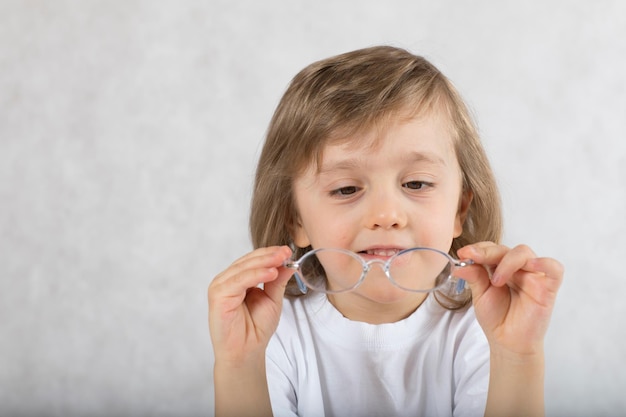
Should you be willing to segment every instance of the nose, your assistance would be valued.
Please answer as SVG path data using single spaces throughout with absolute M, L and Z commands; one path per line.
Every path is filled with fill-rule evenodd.
M 370 194 L 367 209 L 366 215 L 364 216 L 365 226 L 371 229 L 392 229 L 404 227 L 407 223 L 408 216 L 406 211 L 403 207 L 401 196 L 393 192 L 379 192 Z

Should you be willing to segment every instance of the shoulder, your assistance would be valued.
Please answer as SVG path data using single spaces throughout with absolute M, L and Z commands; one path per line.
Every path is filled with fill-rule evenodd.
M 460 309 L 455 310 L 451 310 L 443 307 L 436 301 L 434 297 L 429 297 L 427 306 L 425 306 L 434 320 L 438 325 L 440 331 L 444 331 L 458 337 L 462 337 L 469 333 L 478 333 L 484 335 L 480 326 L 477 320 L 473 306 L 470 305 Z
M 301 352 L 301 348 L 293 345 L 304 345 L 308 344 L 312 333 L 310 316 L 308 312 L 310 302 L 309 295 L 304 296 L 292 297 L 284 297 L 283 304 L 279 324 L 273 336 L 270 340 L 270 344 L 268 348 L 270 352 L 282 351 L 293 352 Z
M 277 331 L 279 333 L 292 330 L 294 327 L 305 326 L 309 326 L 310 324 L 308 311 L 311 300 L 311 295 L 302 295 L 304 296 L 290 297 L 285 297 L 283 300 L 283 305 L 279 325 Z
M 295 415 L 297 409 L 301 408 L 303 404 L 309 404 L 317 411 L 323 402 L 320 391 L 315 383 L 319 378 L 317 370 L 317 359 L 315 353 L 314 326 L 311 322 L 308 311 L 310 302 L 309 295 L 297 297 L 286 297 L 283 301 L 283 306 L 278 327 L 271 339 L 266 350 L 266 369 L 272 406 L 276 415 Z
M 437 300 L 435 296 L 432 294 L 426 298 L 420 307 L 408 317 L 402 321 L 412 331 L 418 331 L 422 333 L 424 337 L 430 338 L 435 334 L 441 335 L 448 341 L 452 338 L 458 338 L 463 337 L 467 332 L 471 332 L 481 328 L 479 327 L 472 305 L 459 309 L 449 309 L 442 306 Z
M 428 307 L 433 319 L 431 322 L 433 327 L 429 339 L 441 341 L 451 355 L 455 367 L 465 369 L 475 367 L 484 367 L 489 365 L 489 347 L 487 339 L 476 317 L 474 309 L 471 305 L 459 310 L 449 310 L 439 305 L 436 300 L 432 299 Z

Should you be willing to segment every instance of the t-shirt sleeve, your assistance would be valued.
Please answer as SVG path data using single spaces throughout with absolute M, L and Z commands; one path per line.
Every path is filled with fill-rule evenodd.
M 480 417 L 484 416 L 487 398 L 489 379 L 489 346 L 486 338 L 478 323 L 474 321 L 461 341 L 457 353 L 454 366 L 454 379 L 455 387 L 453 417 Z
M 297 416 L 297 404 L 296 391 L 292 379 L 289 374 L 293 375 L 295 374 L 293 366 L 289 361 L 282 348 L 278 339 L 275 337 L 271 339 L 266 352 L 266 370 L 267 380 L 273 414 L 276 417 L 288 417 Z

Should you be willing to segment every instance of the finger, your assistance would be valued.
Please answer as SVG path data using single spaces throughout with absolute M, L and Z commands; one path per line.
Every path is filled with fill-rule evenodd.
M 285 260 L 291 256 L 291 250 L 286 246 L 281 247 L 275 246 L 274 247 L 260 248 L 245 255 L 234 262 L 224 271 L 216 276 L 212 282 L 218 283 L 222 281 L 230 280 L 235 275 L 247 270 L 253 269 L 268 268 L 268 269 L 280 267 Z
M 271 246 L 267 247 L 259 248 L 251 252 L 250 252 L 234 261 L 230 266 L 236 268 L 244 268 L 252 262 L 255 262 L 252 260 L 264 260 L 271 259 L 272 256 L 282 252 L 288 257 L 291 256 L 291 250 L 286 246 Z M 270 266 L 280 266 L 278 264 Z
M 493 242 L 480 242 L 463 247 L 456 252 L 460 259 L 466 260 L 468 259 L 473 261 L 476 267 L 467 270 L 469 271 L 474 270 L 475 279 L 487 277 L 488 280 L 480 279 L 481 284 L 478 291 L 486 290 L 491 283 L 490 281 L 498 264 L 510 249 L 506 246 L 497 244 Z M 466 280 L 470 285 L 473 283 L 471 274 Z
M 476 301 L 491 285 L 490 279 L 492 272 L 492 268 L 488 265 L 484 265 L 489 256 L 487 251 L 494 251 L 490 248 L 497 246 L 494 242 L 479 242 L 474 244 L 463 247 L 457 251 L 457 255 L 460 259 L 473 261 L 474 265 L 464 267 L 455 270 L 454 275 L 465 280 L 469 286 L 472 292 L 472 296 Z
M 262 283 L 267 283 L 276 279 L 279 275 L 278 269 L 282 264 L 291 254 L 291 250 L 287 247 L 282 247 L 272 251 L 262 251 L 253 256 L 245 257 L 240 260 L 237 265 L 232 266 L 214 279 L 209 286 L 209 302 L 227 298 L 243 299 L 248 289 L 253 288 Z
M 465 247 L 458 251 L 459 256 L 466 256 L 484 267 L 490 275 L 492 285 L 501 286 L 510 280 L 514 273 L 524 267 L 529 260 L 536 257 L 533 251 L 526 245 L 519 245 L 511 249 L 503 245 L 496 244 L 492 242 L 482 242 Z
M 287 284 L 289 280 L 294 273 L 294 270 L 287 268 L 277 268 L 278 275 L 276 279 L 272 281 L 268 282 L 264 284 L 264 288 L 266 295 L 272 299 L 276 303 L 281 303 L 284 295 Z
M 249 290 L 256 287 L 261 283 L 274 280 L 278 274 L 276 268 L 256 268 L 254 269 L 248 269 L 232 276 L 228 280 L 212 282 L 209 287 L 208 296 L 209 308 L 215 307 L 221 310 L 229 310 L 235 308 L 240 305 Z
M 470 259 L 479 264 L 484 265 L 489 265 L 496 266 L 504 256 L 510 250 L 508 247 L 491 242 L 479 242 L 462 248 L 457 251 L 457 255 L 463 259 Z
M 524 269 L 530 272 L 541 273 L 543 274 L 551 287 L 554 291 L 558 290 L 563 280 L 564 268 L 562 264 L 553 258 L 542 257 L 540 258 L 534 258 L 529 260 L 525 266 Z
M 519 245 L 507 251 L 501 258 L 497 264 L 497 266 L 491 278 L 493 285 L 499 286 L 503 285 L 510 280 L 517 271 L 524 270 L 524 268 L 530 260 L 536 258 L 535 253 L 526 245 Z
M 478 264 L 475 264 L 456 269 L 453 274 L 455 277 L 463 279 L 468 285 L 472 293 L 473 299 L 478 299 L 491 285 L 489 275 L 483 266 Z

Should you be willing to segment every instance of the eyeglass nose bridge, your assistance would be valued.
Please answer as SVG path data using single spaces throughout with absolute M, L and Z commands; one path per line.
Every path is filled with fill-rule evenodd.
M 394 258 L 392 258 L 386 261 L 378 259 L 374 259 L 367 261 L 361 258 L 360 259 L 363 267 L 360 279 L 355 287 L 361 284 L 362 281 L 366 278 L 367 274 L 371 271 L 373 266 L 378 265 L 389 279 L 393 282 L 393 281 L 390 275 L 390 271 L 391 263 Z
M 385 261 L 378 259 L 374 259 L 367 261 L 366 261 L 362 259 L 363 268 L 363 272 L 365 273 L 369 272 L 374 265 L 379 265 L 384 272 L 387 273 L 390 267 L 390 262 L 393 258 L 392 259 Z
M 408 291 L 414 291 L 403 286 L 398 283 L 391 274 L 392 263 L 401 255 L 412 252 L 428 250 L 439 254 L 447 259 L 451 267 L 463 267 L 473 265 L 474 261 L 470 259 L 464 260 L 456 260 L 449 255 L 436 249 L 424 248 L 414 248 L 412 249 L 404 250 L 386 260 L 378 259 L 374 259 L 367 261 L 360 257 L 363 267 L 362 273 L 360 278 L 353 288 L 355 288 L 360 285 L 365 279 L 367 275 L 371 270 L 373 265 L 379 265 L 387 278 L 392 284 Z M 465 287 L 465 280 L 459 279 L 456 285 L 456 292 L 461 293 Z
M 348 254 L 359 260 L 362 266 L 361 274 L 359 278 L 349 289 L 352 290 L 360 286 L 365 279 L 367 275 L 371 270 L 373 265 L 379 265 L 387 277 L 391 281 L 393 282 L 389 272 L 392 259 L 385 261 L 378 259 L 374 259 L 367 261 L 359 256 L 355 254 Z

